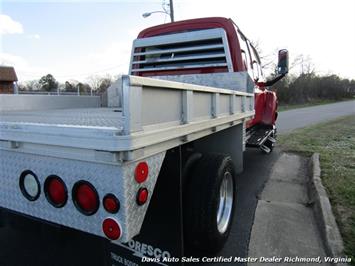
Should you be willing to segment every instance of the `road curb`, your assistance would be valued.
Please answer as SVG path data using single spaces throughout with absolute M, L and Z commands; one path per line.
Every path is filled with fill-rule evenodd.
M 318 224 L 320 229 L 321 235 L 325 243 L 325 247 L 327 255 L 331 257 L 344 257 L 344 246 L 342 237 L 341 237 L 339 229 L 335 219 L 329 199 L 320 177 L 321 171 L 318 153 L 314 153 L 311 158 L 310 163 L 310 168 L 311 172 L 310 179 L 310 183 L 308 187 L 309 191 L 310 198 L 314 205 L 313 207 L 316 218 Z

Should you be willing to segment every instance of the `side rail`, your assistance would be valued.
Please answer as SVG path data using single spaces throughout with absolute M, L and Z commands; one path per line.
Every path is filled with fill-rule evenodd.
M 160 129 L 182 125 L 205 123 L 216 126 L 221 123 L 242 120 L 254 116 L 254 94 L 241 92 L 233 90 L 221 89 L 183 83 L 132 76 L 122 76 L 122 111 L 125 118 L 125 123 L 124 130 L 126 135 L 136 132 L 152 129 Z
M 168 149 L 179 145 L 208 135 L 235 125 L 240 124 L 254 115 L 254 94 L 231 90 L 223 89 L 149 78 L 133 76 L 122 76 L 116 85 L 110 88 L 110 90 L 117 89 L 116 94 L 121 96 L 115 98 L 116 102 L 111 102 L 111 107 L 115 107 L 122 110 L 124 125 L 122 135 L 130 136 L 129 150 L 133 153 L 139 149 L 143 150 L 145 156 L 152 153 Z M 134 159 L 130 156 L 128 156 L 127 160 Z

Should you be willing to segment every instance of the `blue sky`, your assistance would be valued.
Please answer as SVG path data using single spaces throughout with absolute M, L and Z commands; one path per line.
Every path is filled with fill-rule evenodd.
M 103 57 L 104 62 L 99 61 L 95 67 L 95 58 L 107 56 L 104 51 L 117 48 L 117 56 L 126 54 L 128 59 L 130 48 L 130 43 L 137 33 L 147 25 L 155 25 L 154 20 L 144 20 L 140 15 L 150 9 L 161 9 L 161 1 L 151 2 L 147 5 L 143 3 L 134 1 L 121 3 L 108 2 L 104 3 L 92 2 L 66 2 L 62 3 L 54 2 L 21 2 L 5 1 L 2 5 L 2 13 L 23 24 L 23 34 L 8 34 L 2 38 L 2 50 L 6 53 L 23 58 L 33 67 L 22 71 L 24 77 L 36 76 L 46 70 L 57 72 L 58 78 L 82 78 L 87 74 L 107 70 L 127 71 L 127 60 L 121 61 L 117 58 L 112 58 L 111 62 Z M 163 23 L 160 16 L 159 23 Z M 77 66 L 74 70 L 71 66 Z M 139 21 L 133 24 L 132 21 Z
M 168 22 L 169 18 L 159 12 L 147 18 L 142 18 L 143 12 L 161 10 L 162 0 L 130 1 L 126 0 L 106 1 L 62 1 L 0 0 L 0 36 L 0 64 L 14 65 L 21 81 L 38 78 L 50 72 L 60 81 L 71 79 L 85 80 L 89 75 L 97 75 L 127 73 L 132 40 L 137 36 L 138 32 L 146 27 Z M 290 50 L 291 60 L 300 54 L 310 57 L 317 72 L 321 74 L 335 73 L 348 78 L 355 78 L 355 17 L 352 12 L 355 8 L 355 1 L 351 0 L 332 1 L 334 0 L 312 1 L 303 0 L 290 1 L 274 0 L 218 0 L 174 0 L 175 14 L 177 20 L 210 16 L 223 16 L 232 18 L 249 38 L 260 43 L 261 48 L 266 55 L 272 53 L 277 49 L 286 48 Z M 300 71 L 297 67 L 294 71 Z

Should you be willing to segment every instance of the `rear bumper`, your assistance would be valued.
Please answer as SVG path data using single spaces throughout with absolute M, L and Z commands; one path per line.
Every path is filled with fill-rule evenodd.
M 151 197 L 156 181 L 165 153 L 160 153 L 145 159 L 149 166 L 149 178 L 144 184 L 138 184 L 135 180 L 134 175 L 135 167 L 138 162 L 122 163 L 121 165 L 117 165 L 89 162 L 29 154 L 18 152 L 1 150 L 0 159 L 1 176 L 0 183 L 0 207 L 45 222 L 76 229 L 82 231 L 99 236 L 105 237 L 102 231 L 102 222 L 107 218 L 113 218 L 118 221 L 122 229 L 122 237 L 116 242 L 126 242 L 139 233 L 150 200 L 150 196 L 146 205 L 138 206 L 136 202 L 136 195 L 139 188 L 143 186 L 147 188 Z M 80 180 L 86 180 L 94 186 L 99 194 L 100 206 L 97 212 L 93 215 L 87 216 L 78 211 L 75 206 L 72 199 L 71 191 L 75 183 Z M 68 202 L 61 208 L 54 208 L 47 200 L 43 191 L 46 178 L 54 174 L 62 178 L 66 185 L 68 190 Z M 41 187 L 41 192 L 39 198 L 34 201 L 30 201 L 25 198 L 22 193 L 19 186 L 19 177 L 24 170 L 30 170 L 35 173 L 39 180 Z M 121 210 L 116 214 L 111 214 L 105 211 L 102 205 L 102 199 L 108 193 L 114 193 L 121 203 Z

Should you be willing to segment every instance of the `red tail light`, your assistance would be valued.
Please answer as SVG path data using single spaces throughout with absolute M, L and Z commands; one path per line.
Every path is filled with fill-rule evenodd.
M 73 201 L 77 209 L 82 213 L 86 215 L 93 215 L 98 210 L 99 206 L 99 197 L 97 192 L 94 186 L 90 183 L 86 181 L 80 181 L 75 184 L 73 188 L 72 195 Z
M 148 199 L 148 190 L 145 188 L 140 188 L 138 191 L 136 201 L 137 199 L 137 204 L 141 206 L 142 205 L 146 203 Z
M 135 179 L 138 183 L 142 183 L 147 180 L 149 169 L 148 164 L 145 162 L 141 162 L 136 166 L 135 173 Z
M 111 218 L 108 218 L 104 220 L 102 225 L 102 229 L 107 238 L 111 239 L 112 240 L 116 240 L 120 238 L 121 236 L 121 228 L 118 222 Z
M 103 204 L 106 211 L 110 213 L 117 213 L 119 211 L 120 205 L 119 201 L 116 196 L 115 196 L 112 194 L 108 194 L 104 197 L 103 202 Z
M 47 199 L 50 204 L 57 208 L 63 207 L 66 204 L 68 196 L 67 194 L 67 190 L 66 186 L 64 182 L 60 177 L 54 175 L 47 177 L 47 178 L 44 184 L 44 189 L 45 195 Z

